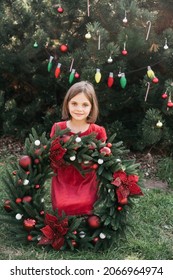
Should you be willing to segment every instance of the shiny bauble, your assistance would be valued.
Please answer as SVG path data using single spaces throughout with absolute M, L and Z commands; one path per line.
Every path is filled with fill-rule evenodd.
M 19 165 L 24 169 L 28 169 L 32 162 L 31 157 L 27 155 L 22 156 L 19 160 Z

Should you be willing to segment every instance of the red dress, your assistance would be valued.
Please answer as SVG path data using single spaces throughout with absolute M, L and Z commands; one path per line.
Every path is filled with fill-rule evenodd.
M 97 199 L 97 187 L 98 183 L 95 171 L 92 171 L 83 176 L 80 173 L 72 164 L 67 166 L 63 166 L 58 168 L 57 175 L 52 178 L 51 195 L 52 204 L 53 210 L 58 209 L 58 214 L 61 214 L 63 210 L 67 215 L 79 215 L 88 214 L 92 213 L 93 205 Z M 104 128 L 95 124 L 90 124 L 89 128 L 78 136 L 83 136 L 95 132 L 97 139 L 105 141 L 107 137 L 106 132 Z M 67 125 L 66 120 L 62 122 L 56 123 L 52 126 L 50 137 L 53 137 L 57 125 L 62 129 L 66 129 Z M 70 136 L 75 133 L 69 132 Z

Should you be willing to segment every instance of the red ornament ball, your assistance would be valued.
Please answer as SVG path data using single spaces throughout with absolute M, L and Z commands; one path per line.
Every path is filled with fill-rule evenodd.
M 128 54 L 127 50 L 122 50 L 121 54 L 122 52 L 122 55 L 126 56 Z
M 25 196 L 24 198 L 23 196 L 22 202 L 25 202 L 30 203 L 32 201 L 32 197 L 30 196 Z
M 80 75 L 77 71 L 74 76 L 76 77 L 74 78 L 78 78 L 76 79 L 80 78 Z
M 22 202 L 22 199 L 20 198 L 16 198 L 15 202 L 18 204 Z
M 167 107 L 172 108 L 173 106 L 173 102 L 172 101 L 168 101 L 167 106 Z
M 19 165 L 24 169 L 28 169 L 32 162 L 31 157 L 27 155 L 25 155 L 21 157 L 19 161 Z
M 68 51 L 68 46 L 64 44 L 62 44 L 59 49 L 60 49 L 60 51 L 65 53 L 66 52 Z
M 32 241 L 33 236 L 32 235 L 28 235 L 27 238 L 28 241 Z
M 4 204 L 4 208 L 6 212 L 11 212 L 12 210 L 10 204 L 10 200 L 5 200 Z
M 100 149 L 100 154 L 101 152 L 104 156 L 105 155 L 109 156 L 111 153 L 111 149 L 108 147 L 104 147 Z
M 123 207 L 122 209 L 122 206 L 118 206 L 117 209 L 118 211 L 122 211 Z
M 128 204 L 128 202 L 127 198 L 123 198 L 122 200 L 121 198 L 120 204 L 124 205 Z
M 34 161 L 35 164 L 39 164 L 40 162 L 40 161 L 37 157 Z
M 63 13 L 64 11 L 65 10 L 61 7 L 58 7 L 57 9 L 58 13 Z
M 98 163 L 97 165 L 96 163 L 92 165 L 91 168 L 95 170 L 98 168 Z
M 93 242 L 95 244 L 99 241 L 99 237 L 94 237 Z
M 25 229 L 29 231 L 33 229 L 35 227 L 36 223 L 37 222 L 33 219 L 27 218 L 29 219 L 25 219 L 23 222 L 23 225 Z
M 165 99 L 168 97 L 167 93 L 166 92 L 162 94 L 162 98 Z
M 159 79 L 156 77 L 155 76 L 152 80 L 152 82 L 156 84 L 157 83 L 159 82 Z
M 98 216 L 94 215 L 93 215 L 89 217 L 87 221 L 90 227 L 93 228 L 99 228 L 100 226 L 100 218 Z

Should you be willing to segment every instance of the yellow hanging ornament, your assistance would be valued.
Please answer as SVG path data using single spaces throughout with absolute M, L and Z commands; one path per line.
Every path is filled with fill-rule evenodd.
M 147 72 L 147 76 L 151 79 L 152 79 L 156 76 L 155 75 L 153 71 L 149 65 L 147 68 L 148 69 Z
M 101 74 L 100 69 L 97 68 L 96 70 L 95 79 L 96 83 L 99 83 L 101 79 Z

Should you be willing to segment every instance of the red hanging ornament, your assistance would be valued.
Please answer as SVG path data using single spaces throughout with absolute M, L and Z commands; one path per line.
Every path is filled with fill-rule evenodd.
M 80 78 L 80 75 L 77 71 L 74 76 L 76 77 L 74 78 L 78 78 L 76 79 Z
M 28 169 L 32 162 L 31 157 L 27 155 L 25 155 L 21 157 L 19 161 L 19 165 L 24 169 Z
M 63 13 L 64 11 L 64 10 L 61 6 L 57 8 L 58 13 Z
M 107 156 L 111 155 L 111 153 L 112 153 L 110 148 L 108 147 L 104 147 L 100 149 L 100 153 Z
M 172 108 L 173 107 L 173 103 L 170 99 L 167 104 L 167 107 Z
M 71 243 L 73 247 L 77 247 L 77 242 L 75 240 L 71 240 Z
M 62 44 L 59 48 L 61 52 L 65 52 L 64 53 L 68 51 L 68 46 L 64 44 Z
M 114 82 L 113 72 L 110 72 L 109 75 L 107 82 L 107 84 L 109 88 L 112 87 L 112 86 Z
M 162 98 L 165 99 L 168 97 L 167 93 L 166 92 L 162 94 Z
M 99 228 L 100 226 L 100 218 L 98 216 L 94 215 L 93 215 L 89 217 L 87 221 L 90 227 L 93 228 Z
M 155 76 L 152 80 L 152 82 L 156 84 L 157 83 L 159 82 L 159 79 L 156 77 Z
M 58 64 L 55 70 L 55 78 L 58 78 L 60 75 L 61 71 L 60 67 L 61 69 L 61 63 L 58 63 Z
M 36 220 L 34 219 L 33 219 L 27 218 L 29 219 L 25 219 L 23 222 L 23 225 L 25 229 L 29 231 L 33 229 L 34 228 L 36 224 Z
M 35 189 L 39 189 L 40 187 L 39 183 L 38 185 L 37 183 L 35 186 Z
M 126 56 L 128 54 L 127 50 L 123 49 L 125 50 L 122 50 L 122 55 Z
M 95 244 L 99 241 L 99 237 L 94 237 L 93 240 L 94 245 Z

